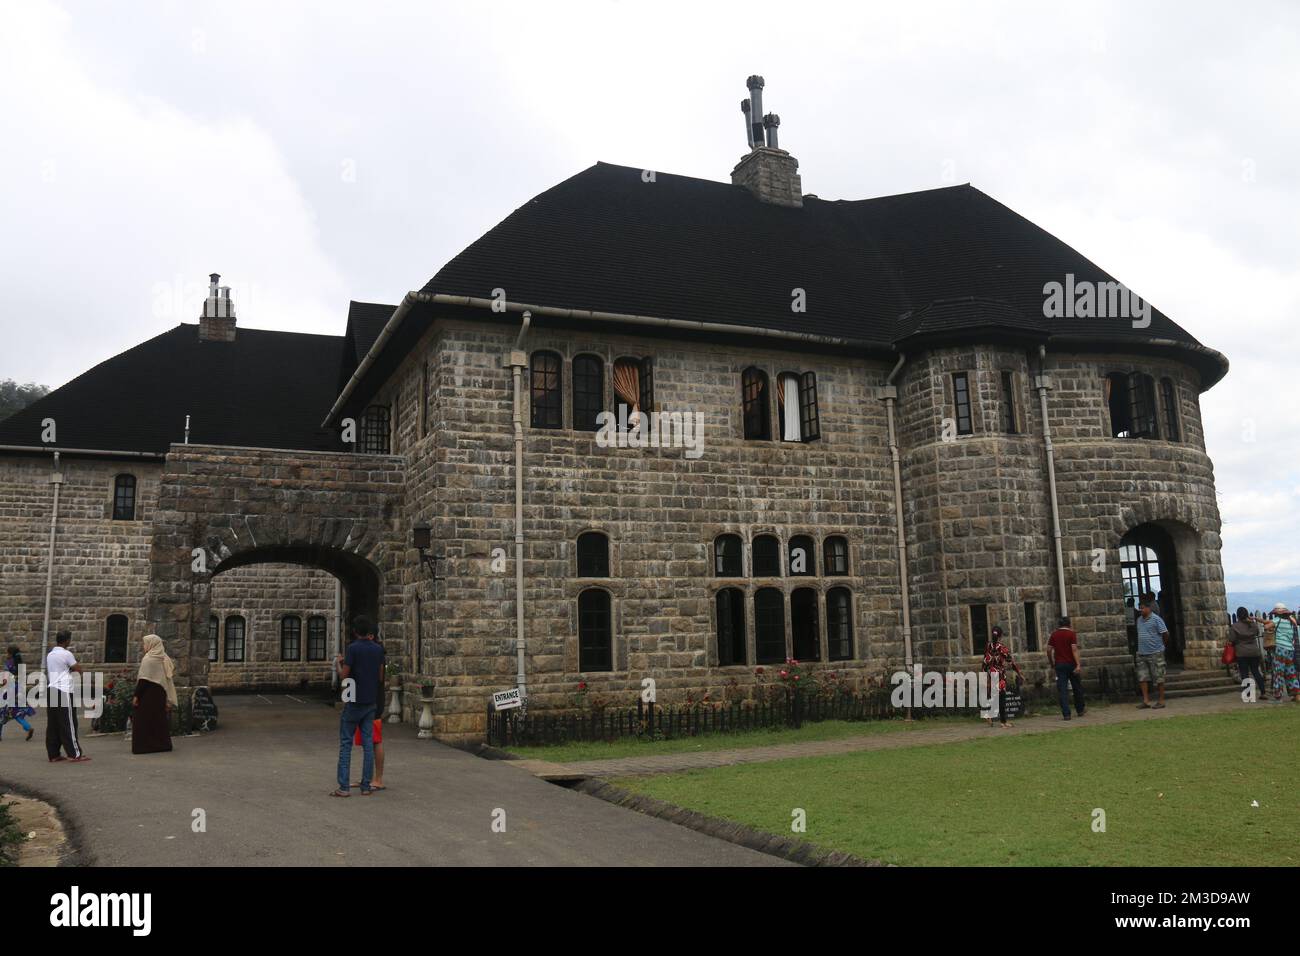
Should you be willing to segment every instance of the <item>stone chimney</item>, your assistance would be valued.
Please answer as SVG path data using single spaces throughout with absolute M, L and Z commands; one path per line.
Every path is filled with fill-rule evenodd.
M 742 101 L 741 107 L 746 119 L 747 142 L 751 150 L 732 171 L 731 178 L 733 184 L 743 186 L 763 202 L 798 208 L 803 206 L 801 181 L 798 172 L 798 161 L 786 151 L 779 148 L 777 136 L 780 119 L 776 114 L 761 115 L 764 79 L 756 75 L 748 77 L 747 84 L 752 98 Z
M 199 325 L 199 340 L 204 341 L 234 342 L 236 333 L 236 317 L 229 286 L 218 286 L 220 274 L 210 274 L 210 283 L 209 294 L 205 302 Z

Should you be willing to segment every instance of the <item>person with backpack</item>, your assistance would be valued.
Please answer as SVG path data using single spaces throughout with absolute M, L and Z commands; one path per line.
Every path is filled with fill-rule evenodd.
M 1243 684 L 1249 678 L 1253 679 L 1256 694 L 1251 700 L 1256 700 L 1266 687 L 1261 669 L 1261 664 L 1263 657 L 1262 634 L 1261 628 L 1251 618 L 1248 610 L 1244 607 L 1239 607 L 1236 612 L 1236 618 L 1229 630 L 1228 644 L 1233 647 L 1240 680 Z
M 1295 615 L 1282 602 L 1278 602 L 1272 611 L 1275 625 L 1274 640 L 1272 695 L 1275 703 L 1284 703 L 1289 696 L 1292 701 L 1300 702 L 1300 680 L 1297 676 L 1296 661 L 1297 639 L 1300 635 L 1300 628 Z

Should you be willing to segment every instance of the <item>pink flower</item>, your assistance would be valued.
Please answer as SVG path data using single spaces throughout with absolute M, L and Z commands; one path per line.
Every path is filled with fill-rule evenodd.
M 780 672 L 780 677 L 784 678 L 788 677 L 788 673 L 785 669 Z

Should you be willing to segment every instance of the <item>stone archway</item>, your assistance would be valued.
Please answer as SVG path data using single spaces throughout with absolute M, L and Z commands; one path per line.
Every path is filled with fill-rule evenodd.
M 170 449 L 161 479 L 151 545 L 147 620 L 178 664 L 177 686 L 191 687 L 203 682 L 208 670 L 208 620 L 212 577 L 224 571 L 256 563 L 283 562 L 321 568 L 343 581 L 354 613 L 371 613 L 381 628 L 392 659 L 403 662 L 408 654 L 403 625 L 400 558 L 406 543 L 398 527 L 404 476 L 401 457 L 175 445 Z

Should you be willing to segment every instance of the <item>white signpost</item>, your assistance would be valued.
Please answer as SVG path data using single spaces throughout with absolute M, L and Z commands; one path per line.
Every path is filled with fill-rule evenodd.
M 517 687 L 506 691 L 496 692 L 492 695 L 494 710 L 498 712 L 519 707 L 523 704 L 520 691 Z

